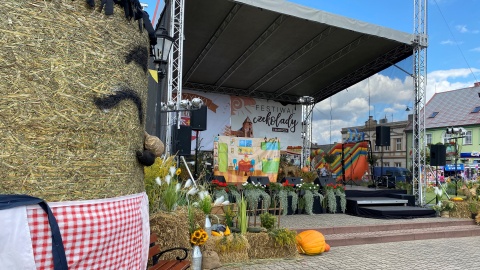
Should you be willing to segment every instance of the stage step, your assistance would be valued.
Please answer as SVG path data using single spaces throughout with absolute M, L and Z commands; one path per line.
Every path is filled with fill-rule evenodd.
M 386 197 L 348 197 L 347 200 L 352 200 L 356 201 L 357 205 L 407 205 L 408 201 L 409 200 L 396 198 Z
M 331 227 L 317 228 L 317 230 L 323 233 L 328 244 L 333 247 L 338 246 L 343 246 L 367 244 L 404 241 L 444 238 L 450 238 L 474 236 L 480 236 L 480 226 L 476 225 L 473 220 L 466 219 L 464 220 L 442 221 L 445 219 L 439 218 L 443 220 L 438 222 L 403 223 L 376 225 L 351 226 Z M 303 231 L 300 228 L 298 232 Z

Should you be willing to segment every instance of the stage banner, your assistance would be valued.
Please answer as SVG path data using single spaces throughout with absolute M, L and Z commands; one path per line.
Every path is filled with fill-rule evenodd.
M 269 177 L 270 182 L 276 182 L 280 160 L 280 141 L 276 138 L 255 138 L 243 137 L 221 136 L 216 136 L 214 140 L 214 175 L 220 175 L 224 176 L 227 182 L 240 183 L 246 182 L 249 176 L 265 176 Z
M 198 132 L 200 146 L 200 150 L 213 150 L 213 138 L 218 135 L 225 136 L 260 138 L 276 138 L 282 142 L 281 149 L 286 150 L 288 146 L 302 146 L 301 129 L 301 123 L 302 115 L 301 105 L 283 105 L 278 102 L 271 101 L 246 97 L 231 96 L 213 93 L 207 93 L 188 90 L 183 90 L 182 95 L 183 99 L 201 98 L 207 106 L 207 130 Z M 181 116 L 182 124 L 188 125 L 190 120 L 187 112 Z M 196 132 L 192 131 L 192 154 L 194 153 Z

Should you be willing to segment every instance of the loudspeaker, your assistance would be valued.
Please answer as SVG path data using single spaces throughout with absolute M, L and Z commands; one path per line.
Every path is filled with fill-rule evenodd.
M 172 126 L 173 133 L 172 144 L 172 154 L 175 154 L 179 156 L 191 155 L 191 141 L 192 131 L 190 126 L 180 125 L 180 129 L 179 130 L 175 124 L 174 126 Z
M 200 109 L 191 111 L 190 114 L 190 126 L 192 130 L 199 131 L 203 131 L 207 129 L 207 106 L 202 106 Z
M 218 180 L 220 182 L 226 183 L 226 180 L 224 176 L 220 175 L 213 175 L 213 177 L 212 175 L 208 181 L 210 182 L 214 180 Z
M 435 145 L 430 145 L 430 165 L 433 166 L 445 166 L 446 164 L 446 146 L 444 145 L 437 144 Z
M 265 176 L 249 176 L 247 180 L 248 184 L 249 183 L 257 184 L 258 183 L 262 185 L 268 185 L 270 182 L 269 178 Z
M 297 185 L 302 183 L 303 181 L 303 179 L 299 177 L 284 177 L 281 181 L 280 183 L 283 183 L 288 180 L 288 183 L 291 184 Z
M 328 184 L 337 184 L 336 181 L 336 179 L 332 177 L 320 177 L 322 178 L 317 177 L 314 181 L 314 184 L 318 184 L 320 187 L 324 187 Z
M 390 127 L 388 126 L 377 126 L 376 129 L 376 143 L 374 143 L 378 146 L 390 146 Z

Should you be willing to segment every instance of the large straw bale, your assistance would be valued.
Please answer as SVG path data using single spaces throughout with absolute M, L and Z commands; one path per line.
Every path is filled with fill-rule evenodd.
M 213 250 L 217 253 L 222 264 L 228 263 L 247 262 L 249 259 L 248 250 L 250 247 L 249 243 L 246 237 L 240 234 L 233 233 L 233 234 L 226 236 L 213 236 L 207 240 L 204 249 L 207 250 Z
M 137 105 L 130 100 L 121 101 L 119 105 L 109 110 L 102 110 L 95 106 L 94 99 L 111 95 L 115 90 L 128 88 L 136 92 L 142 104 L 146 107 L 147 73 L 146 66 L 149 42 L 147 33 L 140 31 L 136 22 L 127 20 L 121 7 L 116 6 L 114 14 L 109 16 L 87 7 L 85 1 L 57 0 L 4 0 L 0 6 L 0 43 L 0 97 L 0 193 L 25 193 L 52 201 L 77 200 L 112 197 L 144 191 L 143 178 L 143 168 L 136 160 L 135 151 L 143 149 L 144 115 L 140 119 Z M 146 65 L 138 65 L 143 61 Z
M 253 260 L 254 259 L 282 258 L 294 258 L 299 257 L 297 249 L 295 245 L 287 245 L 281 246 L 277 244 L 273 238 L 268 235 L 268 233 L 247 233 L 246 237 L 250 246 L 248 253 L 249 259 Z

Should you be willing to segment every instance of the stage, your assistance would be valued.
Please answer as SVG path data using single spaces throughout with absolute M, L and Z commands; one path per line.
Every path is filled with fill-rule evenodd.
M 424 217 L 435 217 L 436 213 L 433 209 L 415 206 L 415 199 L 414 195 L 409 195 L 406 190 L 378 188 L 370 188 L 352 185 L 347 187 L 346 194 L 347 204 L 346 213 L 351 215 L 363 217 L 387 219 L 404 219 Z

